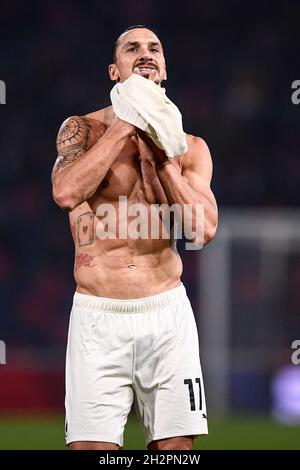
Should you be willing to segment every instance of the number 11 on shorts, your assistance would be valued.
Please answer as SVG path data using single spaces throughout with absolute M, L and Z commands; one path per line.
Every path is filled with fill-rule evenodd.
M 188 385 L 189 396 L 190 400 L 191 411 L 196 411 L 195 396 L 194 390 L 193 381 L 192 379 L 184 379 L 184 384 L 187 385 Z M 198 384 L 199 390 L 199 410 L 203 409 L 202 408 L 202 402 L 201 383 L 200 378 L 195 378 L 195 383 Z

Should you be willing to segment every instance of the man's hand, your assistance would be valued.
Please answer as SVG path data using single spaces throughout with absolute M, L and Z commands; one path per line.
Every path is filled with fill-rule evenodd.
M 156 146 L 156 145 L 153 141 L 145 132 L 138 129 L 137 132 L 138 136 L 139 146 L 141 157 L 147 158 L 153 162 L 157 171 L 161 170 L 164 166 L 171 163 L 169 158 L 166 156 L 165 151 Z
M 133 125 L 121 119 L 117 118 L 114 122 L 111 127 L 117 128 L 118 131 L 122 137 L 131 137 L 136 135 L 137 133 L 137 128 Z

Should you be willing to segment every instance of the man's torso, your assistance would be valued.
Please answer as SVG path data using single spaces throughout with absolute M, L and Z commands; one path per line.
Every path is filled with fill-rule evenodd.
M 172 237 L 166 238 L 167 231 L 162 232 L 162 223 L 159 217 L 159 229 L 151 238 L 151 226 L 157 222 L 157 217 L 151 217 L 151 206 L 166 203 L 167 199 L 151 161 L 151 155 L 140 155 L 137 137 L 132 137 L 115 160 L 106 176 L 90 199 L 79 206 L 70 213 L 70 223 L 75 246 L 75 257 L 74 274 L 77 285 L 77 291 L 81 293 L 118 299 L 147 297 L 175 287 L 179 285 L 182 271 L 182 264 Z M 112 107 L 86 115 L 92 127 L 107 129 L 115 119 Z M 147 217 L 140 217 L 141 224 L 138 223 L 139 212 L 133 211 L 131 216 L 125 216 L 125 210 L 138 203 L 142 206 L 143 214 L 147 213 Z M 172 162 L 180 168 L 180 158 L 174 158 Z M 112 237 L 103 239 L 108 228 Z M 137 232 L 143 232 L 143 238 L 137 238 Z M 128 229 L 133 236 L 123 236 Z M 119 196 L 123 196 L 123 203 L 119 203 Z

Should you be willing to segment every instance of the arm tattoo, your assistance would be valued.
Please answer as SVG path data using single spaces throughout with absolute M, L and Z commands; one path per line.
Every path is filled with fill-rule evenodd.
M 79 117 L 75 116 L 70 118 L 64 123 L 59 132 L 57 139 L 57 145 L 59 148 L 70 145 L 79 140 L 85 141 L 87 145 L 90 138 L 91 127 L 87 119 L 83 117 Z
M 58 171 L 68 166 L 83 154 L 90 148 L 91 126 L 87 118 L 76 116 L 68 119 L 64 122 L 59 131 L 56 143 L 58 152 L 58 156 L 53 168 L 51 178 L 53 182 Z

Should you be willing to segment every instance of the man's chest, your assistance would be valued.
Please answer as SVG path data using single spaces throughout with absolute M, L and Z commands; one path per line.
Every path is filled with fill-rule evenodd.
M 109 169 L 105 177 L 99 185 L 90 202 L 97 202 L 95 200 L 118 201 L 120 196 L 125 196 L 128 198 L 136 200 L 147 199 L 148 190 L 150 186 L 156 186 L 160 184 L 158 176 L 156 172 L 153 154 L 150 149 L 148 155 L 141 154 L 137 140 L 133 137 L 124 147 Z

